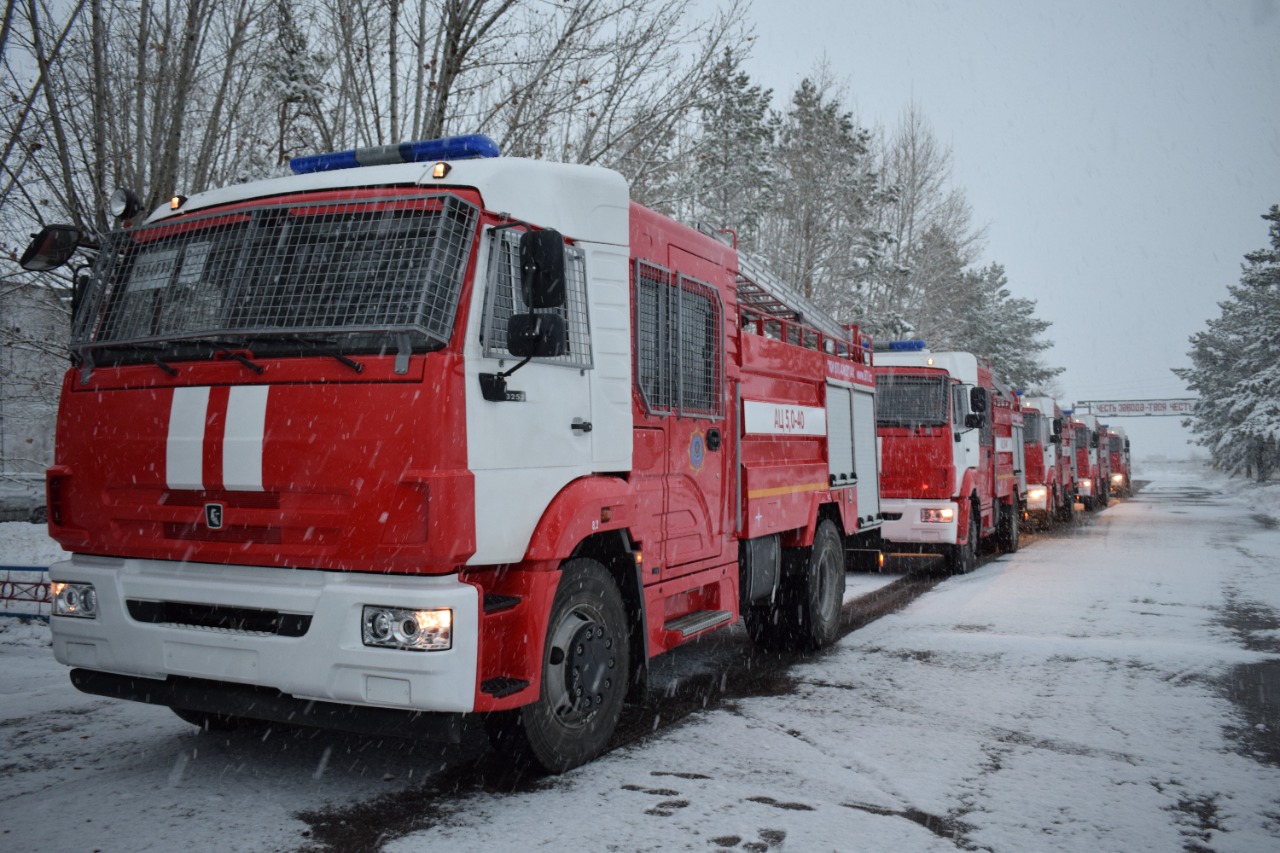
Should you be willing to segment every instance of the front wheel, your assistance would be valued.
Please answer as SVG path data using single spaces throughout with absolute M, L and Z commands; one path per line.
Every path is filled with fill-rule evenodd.
M 1002 552 L 1011 554 L 1017 552 L 1019 545 L 1019 530 L 1020 514 L 1015 501 L 1010 507 L 1003 508 L 1000 517 L 999 543 Z
M 629 643 L 624 606 L 619 592 L 607 570 L 593 559 L 576 559 L 566 564 L 552 605 L 542 663 L 542 675 L 539 699 L 515 711 L 491 715 L 486 724 L 493 747 L 521 763 L 533 762 L 550 772 L 561 773 L 590 761 L 603 752 L 616 727 L 628 687 Z
M 969 510 L 969 519 L 967 541 L 962 544 L 958 543 L 952 546 L 947 558 L 948 567 L 952 574 L 966 574 L 975 567 L 978 542 L 980 536 L 978 514 L 976 508 L 971 506 Z
M 1066 492 L 1062 497 L 1059 508 L 1058 519 L 1060 522 L 1069 523 L 1074 520 L 1074 511 L 1075 495 Z

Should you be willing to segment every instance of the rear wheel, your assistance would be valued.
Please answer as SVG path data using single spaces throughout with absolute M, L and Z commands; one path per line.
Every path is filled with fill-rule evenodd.
M 799 611 L 801 626 L 798 639 L 801 648 L 811 650 L 822 648 L 833 643 L 838 636 L 845 584 L 845 558 L 842 538 L 834 523 L 824 519 L 818 526 L 813 545 L 808 551 L 808 561 L 804 575 Z
M 616 727 L 628 687 L 629 645 L 624 606 L 619 592 L 607 570 L 593 559 L 577 559 L 567 563 L 552 605 L 542 663 L 542 683 L 538 700 L 515 711 L 491 715 L 486 724 L 493 747 L 521 763 L 535 763 L 548 771 L 558 774 L 590 761 L 604 751 Z
M 773 651 L 817 650 L 832 643 L 838 635 L 842 611 L 845 580 L 845 554 L 841 537 L 833 522 L 820 521 L 812 547 L 783 549 L 783 580 L 774 601 L 751 606 L 743 614 L 749 636 L 758 647 Z

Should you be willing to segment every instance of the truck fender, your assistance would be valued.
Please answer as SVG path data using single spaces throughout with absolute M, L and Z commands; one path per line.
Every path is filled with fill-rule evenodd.
M 571 555 L 579 543 L 601 532 L 626 529 L 632 523 L 633 499 L 629 485 L 617 477 L 593 476 L 573 480 L 559 492 L 547 507 L 535 528 L 525 555 L 525 561 L 563 560 Z

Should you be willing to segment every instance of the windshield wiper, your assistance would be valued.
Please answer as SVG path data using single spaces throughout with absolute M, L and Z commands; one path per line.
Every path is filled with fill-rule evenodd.
M 109 344 L 98 349 L 107 350 L 119 350 L 128 355 L 140 356 L 156 366 L 172 377 L 176 376 L 180 373 L 176 368 L 160 357 L 159 352 L 165 348 L 152 345 L 132 344 Z M 89 348 L 82 348 L 79 352 L 82 384 L 86 383 L 93 370 L 97 365 Z
M 365 366 L 343 354 L 336 346 L 332 340 L 326 337 L 317 338 L 295 335 L 284 335 L 280 336 L 272 336 L 269 340 L 294 343 L 310 347 L 316 354 L 333 358 L 357 373 L 362 373 Z
M 233 350 L 214 346 L 215 347 L 210 357 L 224 356 L 236 361 L 252 371 L 256 374 L 260 375 L 264 372 L 265 368 L 251 360 L 240 352 Z

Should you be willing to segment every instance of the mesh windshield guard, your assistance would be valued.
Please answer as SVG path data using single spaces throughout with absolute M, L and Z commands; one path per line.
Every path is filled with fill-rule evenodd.
M 375 350 L 386 345 L 388 333 L 413 336 L 416 349 L 444 345 L 452 333 L 478 215 L 476 207 L 450 194 L 332 201 L 300 201 L 204 214 L 113 232 L 105 243 L 74 324 L 71 347 L 82 355 L 101 359 L 101 353 L 144 349 L 154 353 L 160 344 L 171 344 L 179 352 L 183 343 L 227 339 L 268 341 L 272 338 L 302 340 L 304 336 L 342 336 L 345 348 Z

